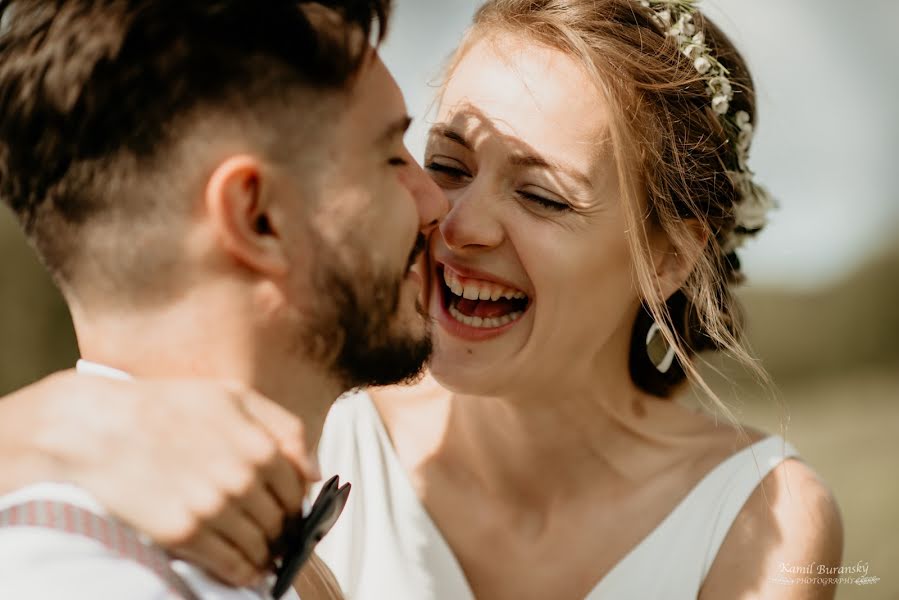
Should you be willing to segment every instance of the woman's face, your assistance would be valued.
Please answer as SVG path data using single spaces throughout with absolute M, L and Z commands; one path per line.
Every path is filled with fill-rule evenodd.
M 435 322 L 436 351 L 430 370 L 445 386 L 457 392 L 489 395 L 536 389 L 563 376 L 570 381 L 583 372 L 585 384 L 599 376 L 628 378 L 627 359 L 632 325 L 639 303 L 626 233 L 626 222 L 609 135 L 610 113 L 586 71 L 568 55 L 510 34 L 499 34 L 476 42 L 462 59 L 450 78 L 426 149 L 425 166 L 450 199 L 451 210 L 431 240 L 432 287 L 428 309 Z

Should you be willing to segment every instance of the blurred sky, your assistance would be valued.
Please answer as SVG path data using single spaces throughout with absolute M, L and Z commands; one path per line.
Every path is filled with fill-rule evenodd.
M 899 221 L 899 194 L 894 183 L 899 177 L 899 117 L 895 116 L 899 91 L 899 48 L 894 31 L 899 23 L 899 0 L 707 0 L 701 4 L 743 51 L 756 78 L 760 115 L 751 163 L 761 181 L 779 198 L 781 205 L 768 229 L 742 252 L 744 263 L 752 282 L 802 288 L 822 286 L 843 276 L 863 260 L 895 239 Z M 427 119 L 441 67 L 466 28 L 479 0 L 398 0 L 391 31 L 382 55 L 404 90 L 411 113 L 417 119 L 407 139 L 411 150 L 421 159 Z

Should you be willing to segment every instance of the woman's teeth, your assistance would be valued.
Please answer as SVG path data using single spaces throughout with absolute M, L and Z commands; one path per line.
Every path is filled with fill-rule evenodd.
M 453 272 L 448 269 L 444 269 L 444 280 L 448 288 L 457 296 L 472 300 L 490 300 L 495 301 L 501 298 L 514 299 L 526 299 L 527 295 L 523 292 L 492 283 L 482 281 L 468 280 L 463 281 Z
M 499 317 L 493 318 L 485 318 L 474 316 L 467 316 L 462 313 L 451 303 L 448 310 L 451 316 L 456 320 L 471 327 L 487 329 L 500 327 L 516 320 L 522 316 L 524 312 L 518 311 Z
M 447 301 L 448 311 L 453 319 L 470 327 L 485 329 L 497 328 L 518 320 L 524 313 L 524 309 L 527 305 L 528 297 L 524 292 L 498 284 L 479 280 L 464 279 L 446 267 L 443 272 L 444 282 L 452 294 Z M 470 314 L 466 314 L 459 310 L 459 305 L 463 298 L 468 301 L 486 301 L 497 302 L 501 300 L 506 304 L 507 314 L 495 314 L 498 307 L 494 307 L 493 316 L 485 317 Z M 474 312 L 468 307 L 465 312 Z

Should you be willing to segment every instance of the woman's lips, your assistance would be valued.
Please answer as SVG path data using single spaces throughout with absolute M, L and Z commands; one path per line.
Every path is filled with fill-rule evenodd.
M 434 302 L 437 306 L 437 319 L 441 326 L 450 334 L 469 341 L 477 341 L 496 337 L 510 329 L 522 318 L 529 308 L 530 302 L 525 293 L 513 287 L 491 280 L 462 277 L 455 268 L 444 265 L 437 265 L 432 288 L 435 294 Z M 458 306 L 463 304 L 470 313 L 473 305 L 479 307 L 473 310 L 484 315 L 467 314 Z M 496 303 L 493 307 L 477 305 L 482 302 L 486 305 Z M 516 303 L 522 304 L 521 308 L 515 307 Z

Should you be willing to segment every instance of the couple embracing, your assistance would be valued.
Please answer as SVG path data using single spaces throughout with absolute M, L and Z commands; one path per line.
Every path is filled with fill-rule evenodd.
M 391 12 L 387 0 L 325 1 L 13 0 L 4 3 L 0 36 L 0 181 L 2 192 L 69 304 L 82 357 L 75 372 L 55 375 L 1 401 L 0 490 L 0 595 L 5 598 L 268 598 L 497 598 L 833 598 L 831 587 L 787 586 L 773 579 L 780 562 L 838 564 L 843 550 L 839 514 L 830 492 L 785 440 L 680 404 L 676 397 L 694 385 L 724 414 L 730 414 L 695 369 L 699 352 L 727 352 L 751 366 L 733 287 L 742 280 L 738 250 L 764 227 L 771 200 L 747 164 L 756 114 L 752 79 L 739 52 L 692 0 L 488 0 L 448 65 L 421 167 L 403 145 L 410 119 L 396 83 L 376 54 Z M 325 535 L 293 580 L 290 529 L 315 515 L 321 478 L 335 474 L 352 484 L 316 535 Z M 135 541 L 134 553 L 66 522 L 67 509 Z M 61 521 L 24 515 L 23 507 L 60 508 Z M 318 499 L 335 499 L 330 481 Z

